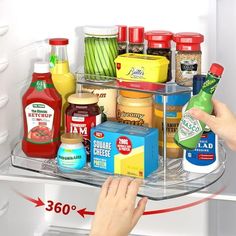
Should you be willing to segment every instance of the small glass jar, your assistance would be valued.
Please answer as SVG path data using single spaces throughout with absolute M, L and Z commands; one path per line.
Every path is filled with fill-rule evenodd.
M 189 101 L 191 97 L 191 93 L 185 93 L 181 94 L 171 95 L 167 96 L 166 111 L 166 154 L 168 158 L 179 158 L 183 156 L 183 151 L 174 141 L 174 136 L 177 129 L 182 116 L 182 109 L 185 104 Z M 159 131 L 159 153 L 162 157 L 163 153 L 164 139 L 163 118 L 164 116 L 163 109 L 163 96 L 161 95 L 156 95 L 155 98 L 154 112 L 154 116 L 153 127 L 158 129 Z
M 173 33 L 168 31 L 154 30 L 156 31 L 149 31 L 145 33 L 145 38 L 148 42 L 147 54 L 152 55 L 164 56 L 165 57 L 169 60 L 168 71 L 167 78 L 167 82 L 172 80 L 172 76 L 171 69 L 172 68 L 171 63 L 172 59 L 171 44 Z
M 175 76 L 175 81 L 178 85 L 187 86 L 192 86 L 193 82 L 193 76 L 201 73 L 201 56 L 202 54 L 200 45 L 204 40 L 204 36 L 198 33 L 178 33 L 173 36 L 173 39 L 176 43 L 176 54 L 175 71 L 176 69 Z
M 130 53 L 134 53 L 143 54 L 144 52 L 144 27 L 139 26 L 135 26 L 133 27 L 129 27 L 129 39 L 128 52 Z
M 85 47 L 84 66 L 84 70 L 86 74 L 93 74 L 105 76 L 116 77 L 116 70 L 114 61 L 118 54 L 118 45 L 117 43 L 118 27 L 114 26 L 84 26 L 85 40 Z M 91 79 L 97 79 L 97 77 L 91 77 Z
M 86 164 L 86 151 L 84 145 L 82 144 L 83 138 L 83 136 L 79 134 L 64 133 L 61 137 L 61 144 L 58 150 L 57 157 L 57 163 L 60 170 L 64 172 L 73 172 L 73 169 L 78 170 L 83 168 Z
M 118 28 L 118 55 L 124 54 L 127 53 L 127 26 L 123 25 L 119 25 Z
M 120 95 L 117 100 L 117 121 L 121 123 L 141 126 L 152 127 L 153 105 L 153 103 L 152 94 L 143 93 L 139 92 L 123 91 L 124 90 L 120 91 Z
M 78 133 L 82 135 L 83 135 L 83 143 L 86 148 L 87 155 L 88 159 L 89 162 L 90 160 L 90 129 L 101 123 L 101 113 L 100 109 L 98 105 L 98 96 L 94 94 L 90 93 L 77 93 L 79 94 L 74 94 L 69 96 L 68 99 L 69 106 L 67 107 L 65 115 L 65 132 L 68 133 Z

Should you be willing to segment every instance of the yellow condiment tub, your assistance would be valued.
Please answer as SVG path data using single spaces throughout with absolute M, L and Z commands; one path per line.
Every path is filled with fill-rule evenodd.
M 116 66 L 117 78 L 137 81 L 141 81 L 157 83 L 166 82 L 167 78 L 167 75 L 169 60 L 165 58 L 167 57 L 150 55 L 142 54 L 128 53 L 118 56 L 115 60 Z

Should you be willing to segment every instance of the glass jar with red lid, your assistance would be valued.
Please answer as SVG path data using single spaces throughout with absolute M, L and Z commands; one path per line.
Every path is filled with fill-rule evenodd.
M 68 97 L 68 101 L 69 105 L 66 110 L 65 115 L 65 133 L 78 133 L 82 135 L 83 135 L 83 143 L 86 149 L 86 153 L 88 158 L 88 161 L 90 161 L 90 129 L 101 123 L 101 114 L 100 109 L 97 103 L 98 103 L 98 96 L 94 94 L 90 93 L 79 93 L 77 94 L 73 94 Z
M 204 37 L 202 34 L 198 33 L 188 32 L 183 32 L 185 33 L 180 33 L 174 34 L 173 39 L 176 43 L 176 52 L 175 69 L 176 71 L 175 76 L 175 80 L 177 84 L 184 86 L 192 86 L 193 82 L 193 76 L 197 74 L 201 74 L 201 46 L 200 44 L 204 41 Z
M 118 25 L 118 39 L 117 37 L 118 45 L 118 55 L 125 54 L 127 51 L 127 26 L 125 25 Z
M 171 48 L 171 42 L 173 35 L 173 33 L 169 31 L 158 30 L 155 30 L 151 31 L 145 32 L 145 38 L 148 42 L 147 54 L 151 55 L 155 55 L 162 56 L 166 57 L 170 62 L 168 66 L 168 70 L 167 81 L 169 81 L 172 79 L 171 68 L 172 55 Z
M 131 26 L 133 27 L 129 27 L 129 39 L 128 52 L 130 53 L 134 53 L 143 54 L 144 52 L 144 27 L 140 26 Z

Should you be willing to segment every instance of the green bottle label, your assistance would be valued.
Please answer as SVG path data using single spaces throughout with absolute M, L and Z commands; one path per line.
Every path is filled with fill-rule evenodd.
M 181 120 L 179 125 L 178 130 L 179 141 L 183 141 L 191 138 L 195 136 L 196 136 L 202 132 L 202 128 L 200 122 L 194 118 L 187 112 L 185 112 L 184 115 Z
M 52 56 L 51 54 L 49 60 L 50 64 L 50 68 L 56 67 L 55 66 L 58 61 L 58 57 L 57 56 L 52 54 Z
M 202 88 L 203 91 L 209 94 L 213 94 L 215 91 L 218 83 L 220 79 L 212 76 L 209 76 L 209 77 L 203 85 Z
M 53 84 L 48 84 L 44 81 L 43 80 L 39 80 L 35 82 L 32 82 L 32 84 L 31 82 L 30 87 L 34 87 L 36 90 L 40 92 L 47 88 L 52 88 L 54 87 Z

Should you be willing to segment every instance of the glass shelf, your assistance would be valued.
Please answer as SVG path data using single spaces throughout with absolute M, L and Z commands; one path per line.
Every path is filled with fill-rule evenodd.
M 173 82 L 161 83 L 154 83 L 146 82 L 138 81 L 140 82 L 121 79 L 116 78 L 112 77 L 96 75 L 85 74 L 76 72 L 75 75 L 77 83 L 77 86 L 82 85 L 98 86 L 99 87 L 109 88 L 121 90 L 126 90 L 142 92 L 155 94 L 166 95 L 176 94 L 183 93 L 191 92 L 193 88 L 189 87 L 180 86 Z
M 200 190 L 209 186 L 217 181 L 223 175 L 225 168 L 226 154 L 223 145 L 219 144 L 220 166 L 214 171 L 207 174 L 200 174 L 187 172 L 182 169 L 182 159 L 167 159 L 166 168 L 162 161 L 164 159 L 160 158 L 160 166 L 158 170 L 144 180 L 144 183 L 139 192 L 139 196 L 146 196 L 150 199 L 155 200 L 161 200 L 183 196 Z M 101 186 L 110 174 L 92 170 L 88 165 L 81 170 L 75 170 L 67 168 L 68 173 L 62 172 L 58 169 L 55 159 L 29 158 L 22 151 L 20 142 L 15 147 L 12 153 L 11 158 L 13 166 L 51 176 L 64 178 L 70 180 L 94 186 Z

